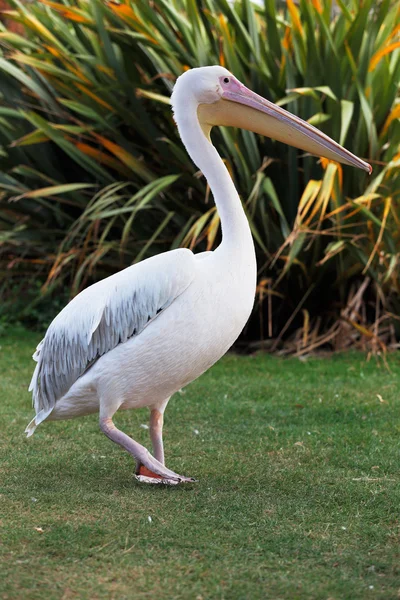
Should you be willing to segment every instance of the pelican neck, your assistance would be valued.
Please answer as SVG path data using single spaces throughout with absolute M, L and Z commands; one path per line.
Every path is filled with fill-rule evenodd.
M 183 116 L 179 114 L 179 109 L 174 113 L 181 139 L 189 155 L 198 168 L 202 171 L 209 185 L 220 217 L 222 233 L 222 240 L 221 247 L 232 248 L 240 248 L 242 252 L 247 248 L 254 253 L 254 247 L 249 224 L 237 191 L 225 165 L 216 149 L 203 132 L 197 116 L 197 106 L 192 106 L 190 111 L 186 105 Z

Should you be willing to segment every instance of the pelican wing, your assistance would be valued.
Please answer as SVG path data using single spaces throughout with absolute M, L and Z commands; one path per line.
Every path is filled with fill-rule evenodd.
M 70 388 L 76 381 L 98 358 L 135 335 L 139 335 L 146 325 L 173 302 L 191 283 L 195 275 L 195 261 L 193 253 L 186 249 L 177 249 L 148 259 L 111 276 L 87 288 L 74 298 L 57 316 L 50 325 L 43 340 L 39 344 L 33 357 L 37 364 L 29 389 L 33 394 L 33 402 L 36 412 L 36 425 L 49 415 L 58 399 L 65 395 Z

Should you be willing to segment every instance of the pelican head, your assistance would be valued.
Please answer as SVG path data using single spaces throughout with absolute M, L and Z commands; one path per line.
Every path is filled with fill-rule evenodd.
M 172 97 L 172 104 L 175 114 L 186 115 L 195 107 L 200 125 L 204 134 L 209 137 L 212 126 L 233 126 L 245 129 L 301 149 L 311 154 L 359 168 L 371 173 L 372 169 L 370 165 L 347 150 L 312 125 L 250 90 L 226 69 L 220 66 L 210 66 L 189 70 L 179 77 L 175 85 Z

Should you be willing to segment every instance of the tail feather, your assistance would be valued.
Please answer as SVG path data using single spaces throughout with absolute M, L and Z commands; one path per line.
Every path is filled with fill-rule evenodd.
M 34 433 L 37 426 L 45 420 L 47 419 L 47 418 L 51 413 L 54 407 L 52 407 L 46 410 L 42 410 L 37 414 L 36 415 L 28 425 L 25 430 L 27 437 L 30 437 Z
M 37 426 L 36 421 L 36 417 L 31 420 L 31 421 L 28 425 L 25 430 L 25 432 L 27 435 L 27 437 L 30 437 L 34 433 Z
M 48 417 L 55 406 L 48 407 L 49 402 L 43 403 L 43 398 L 41 397 L 40 380 L 40 356 L 44 341 L 43 339 L 37 347 L 35 352 L 32 357 L 38 364 L 36 366 L 30 383 L 29 390 L 33 392 L 33 404 L 37 414 L 31 421 L 26 428 L 25 431 L 28 437 L 32 436 L 38 425 Z M 44 403 L 46 408 L 42 408 Z

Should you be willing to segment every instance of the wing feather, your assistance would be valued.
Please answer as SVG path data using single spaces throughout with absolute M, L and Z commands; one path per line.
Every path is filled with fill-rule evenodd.
M 50 325 L 43 340 L 39 343 L 33 357 L 37 363 L 29 389 L 33 394 L 33 402 L 36 412 L 36 424 L 45 419 L 54 407 L 58 399 L 64 396 L 81 375 L 101 356 L 135 335 L 139 335 L 146 325 L 173 302 L 191 283 L 195 275 L 195 261 L 193 253 L 186 249 L 178 249 L 151 258 L 130 267 L 87 288 L 72 300 L 58 315 Z

